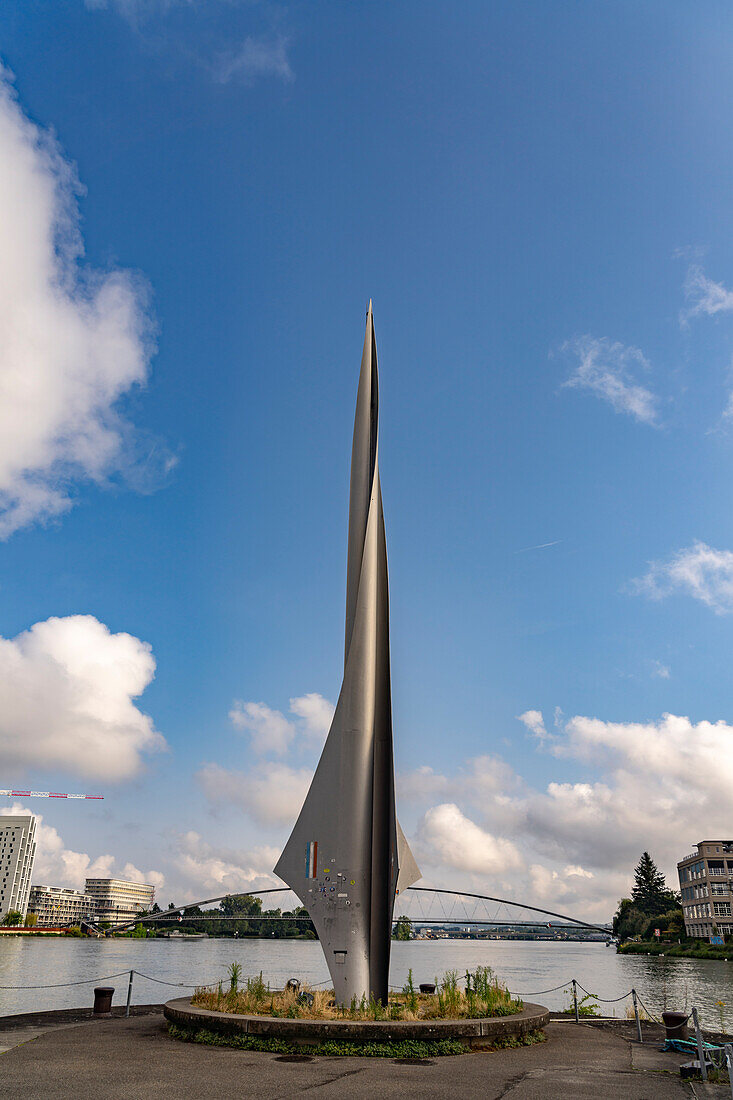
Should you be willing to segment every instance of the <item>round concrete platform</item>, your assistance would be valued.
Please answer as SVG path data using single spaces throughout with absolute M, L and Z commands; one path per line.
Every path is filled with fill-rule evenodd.
M 187 1029 L 205 1029 L 228 1035 L 249 1035 L 261 1038 L 276 1038 L 306 1046 L 330 1040 L 358 1043 L 390 1043 L 405 1040 L 435 1041 L 448 1039 L 459 1040 L 474 1049 L 511 1037 L 519 1037 L 545 1027 L 550 1021 L 549 1011 L 541 1005 L 526 1003 L 522 1012 L 509 1016 L 474 1019 L 457 1019 L 414 1021 L 369 1021 L 296 1019 L 218 1012 L 191 1005 L 191 998 L 185 997 L 170 1001 L 164 1005 L 164 1016 L 172 1023 Z

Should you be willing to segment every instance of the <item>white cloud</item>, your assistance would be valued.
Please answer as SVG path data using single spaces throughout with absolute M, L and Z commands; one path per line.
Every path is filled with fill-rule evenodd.
M 166 879 L 163 873 L 154 870 L 146 871 L 139 870 L 133 863 L 127 862 L 122 869 L 121 876 L 123 880 L 153 885 L 159 891 L 165 884 Z
M 275 28 L 267 33 L 246 35 L 233 46 L 229 45 L 212 54 L 211 45 L 206 52 L 201 51 L 197 57 L 198 64 L 216 81 L 223 84 L 235 79 L 246 85 L 253 85 L 258 79 L 275 78 L 290 84 L 295 78 L 289 57 L 290 37 Z M 149 23 L 163 20 L 176 8 L 187 7 L 192 10 L 196 5 L 194 0 L 84 0 L 88 10 L 114 10 L 140 34 Z M 163 40 L 169 51 L 175 48 L 178 41 L 180 55 L 188 59 L 193 55 L 190 40 L 183 47 L 169 23 L 163 23 L 167 31 Z M 199 41 L 220 39 L 221 35 L 210 27 L 207 36 L 199 34 Z M 230 43 L 240 38 L 233 29 L 232 19 L 227 18 Z M 200 5 L 203 25 L 207 9 L 216 5 L 210 0 L 208 5 Z M 271 11 L 271 21 L 275 24 L 281 20 L 283 14 Z M 222 0 L 228 4 L 231 11 L 231 0 Z
M 481 828 L 463 814 L 457 805 L 449 802 L 433 807 L 425 813 L 417 829 L 416 844 L 419 859 L 423 859 L 429 864 L 446 865 L 473 873 L 494 875 L 523 867 L 522 858 L 514 844 L 502 837 L 495 837 Z
M 662 679 L 670 679 L 671 675 L 670 668 L 657 660 L 652 661 L 653 666 L 652 675 Z
M 651 367 L 640 349 L 605 339 L 584 335 L 564 343 L 562 350 L 577 356 L 578 364 L 562 386 L 588 390 L 611 405 L 618 412 L 627 413 L 643 423 L 655 425 L 658 419 L 657 406 L 658 400 L 655 394 L 637 381 L 635 374 L 640 370 L 647 373 Z
M 728 312 L 733 310 L 733 293 L 721 284 L 709 279 L 698 265 L 692 265 L 688 270 L 684 286 L 684 291 L 688 304 L 681 316 L 683 324 L 691 317 L 703 315 L 713 316 L 721 312 Z
M 91 481 L 102 487 L 113 475 L 134 473 L 135 432 L 118 410 L 118 401 L 133 388 L 144 385 L 153 348 L 146 290 L 138 277 L 124 270 L 96 271 L 80 262 L 83 251 L 76 200 L 79 189 L 73 166 L 63 156 L 55 140 L 25 117 L 12 90 L 8 73 L 0 68 L 0 437 L 0 539 L 24 526 L 60 515 L 71 507 L 75 482 Z M 158 446 L 159 463 L 149 456 L 133 475 L 152 486 L 157 474 L 173 466 L 170 455 Z
M 236 50 L 221 55 L 211 67 L 214 78 L 220 83 L 226 83 L 233 79 L 238 79 L 249 86 L 259 78 L 274 77 L 286 83 L 294 81 L 294 74 L 288 57 L 289 39 L 281 34 L 269 37 L 259 37 L 247 36 Z
M 137 709 L 133 702 L 154 679 L 155 662 L 150 645 L 127 633 L 114 634 L 94 617 L 78 615 L 41 621 L 13 639 L 0 638 L 0 752 L 6 771 L 9 767 L 60 769 L 90 778 L 112 781 L 130 778 L 142 771 L 142 753 L 164 749 L 165 739 L 155 730 L 151 718 Z
M 206 798 L 214 805 L 234 804 L 262 825 L 285 825 L 294 823 L 302 805 L 314 772 L 307 768 L 293 768 L 281 762 L 264 762 L 256 767 L 245 772 L 226 769 L 215 763 L 205 763 L 195 775 Z
M 651 562 L 646 575 L 631 582 L 633 589 L 658 600 L 674 593 L 687 594 L 699 600 L 718 614 L 725 614 L 733 611 L 733 552 L 715 549 L 700 541 L 695 541 L 692 546 L 680 550 L 666 562 Z
M 309 693 L 303 696 L 290 699 L 290 710 L 304 721 L 303 735 L 317 745 L 322 745 L 329 731 L 335 710 L 334 705 L 318 693 Z
M 127 863 L 121 871 L 115 868 L 115 857 L 109 854 L 100 855 L 93 858 L 88 854 L 67 848 L 57 829 L 44 823 L 44 817 L 21 804 L 0 808 L 0 816 L 34 813 L 37 819 L 36 832 L 36 856 L 33 874 L 33 884 L 51 885 L 83 890 L 86 877 L 109 877 L 114 876 L 151 884 L 161 889 L 166 881 L 164 875 L 157 871 L 140 872 L 132 863 Z
M 537 710 L 529 710 L 518 716 L 518 720 L 522 722 L 540 741 L 547 739 L 548 735 L 544 723 L 542 712 Z
M 483 887 L 487 893 L 539 903 L 587 919 L 607 919 L 630 887 L 632 871 L 643 849 L 651 851 L 674 887 L 676 860 L 699 839 L 700 820 L 709 835 L 727 835 L 730 830 L 730 806 L 733 799 L 733 723 L 692 720 L 667 713 L 656 721 L 612 722 L 580 715 L 561 723 L 551 748 L 556 761 L 571 760 L 588 774 L 577 781 L 554 778 L 541 790 L 526 783 L 505 763 L 488 757 L 468 762 L 453 775 L 443 775 L 424 767 L 411 774 L 411 795 L 426 804 L 414 840 L 416 853 L 431 884 L 461 887 L 466 871 L 473 876 L 473 888 Z M 499 775 L 497 786 L 481 782 L 481 777 Z
M 245 851 L 212 846 L 194 831 L 176 835 L 173 861 L 179 873 L 184 876 L 188 893 L 184 899 L 177 895 L 175 901 L 200 900 L 202 892 L 208 895 L 242 892 L 280 885 L 280 881 L 271 872 L 281 852 L 277 849 L 264 846 Z
M 518 779 L 510 766 L 499 757 L 489 754 L 485 754 L 466 761 L 454 776 L 448 777 L 436 772 L 428 766 L 422 766 L 409 773 L 403 773 L 397 777 L 396 788 L 399 801 L 420 802 L 439 796 L 445 799 L 466 799 L 475 805 L 484 806 L 491 800 L 503 800 L 517 787 Z
M 281 756 L 286 753 L 295 735 L 295 729 L 292 723 L 288 721 L 280 711 L 274 710 L 260 702 L 245 702 L 237 699 L 228 714 L 233 725 L 238 729 L 247 731 L 250 735 L 252 749 L 259 754 L 274 753 Z
M 680 836 L 688 835 L 688 846 L 697 840 L 701 820 L 710 836 L 729 831 L 729 808 L 733 791 L 733 727 L 724 721 L 692 723 L 688 717 L 665 714 L 659 721 L 616 723 L 578 715 L 566 722 L 564 742 L 555 746 L 554 754 L 601 768 L 601 778 L 578 782 L 550 782 L 544 792 L 532 791 L 520 795 L 524 833 L 531 838 L 538 850 L 588 866 L 613 870 L 630 869 L 643 848 L 654 852 L 672 874 L 679 855 Z M 669 821 L 675 821 L 674 834 L 670 834 Z
M 290 710 L 300 721 L 296 724 L 285 717 L 282 712 L 260 702 L 235 700 L 228 715 L 235 728 L 249 732 L 252 749 L 259 755 L 274 754 L 282 757 L 289 751 L 297 737 L 306 745 L 321 747 L 328 733 L 335 709 L 331 702 L 318 693 L 309 693 L 290 699 Z

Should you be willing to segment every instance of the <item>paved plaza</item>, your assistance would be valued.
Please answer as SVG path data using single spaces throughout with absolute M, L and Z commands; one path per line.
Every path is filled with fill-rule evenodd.
M 159 1005 L 125 1019 L 90 1020 L 87 1013 L 50 1013 L 45 1016 L 0 1020 L 0 1087 L 2 1095 L 85 1100 L 135 1100 L 206 1097 L 210 1100 L 231 1100 L 235 1097 L 283 1100 L 305 1094 L 321 1097 L 424 1098 L 466 1097 L 487 1100 L 543 1100 L 587 1098 L 598 1100 L 659 1100 L 727 1095 L 724 1087 L 682 1082 L 677 1072 L 681 1056 L 660 1054 L 658 1042 L 640 1046 L 615 1030 L 555 1020 L 547 1027 L 548 1042 L 523 1049 L 412 1061 L 390 1059 L 289 1057 L 186 1044 L 169 1038 Z

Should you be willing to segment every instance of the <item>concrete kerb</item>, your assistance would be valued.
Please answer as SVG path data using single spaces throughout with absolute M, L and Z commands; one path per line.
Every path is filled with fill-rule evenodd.
M 511 1037 L 520 1037 L 546 1027 L 550 1019 L 550 1012 L 541 1005 L 526 1003 L 522 1012 L 509 1016 L 478 1019 L 413 1021 L 368 1021 L 334 1020 L 321 1021 L 272 1017 L 219 1012 L 192 1006 L 190 996 L 168 1001 L 164 1007 L 164 1015 L 168 1021 L 186 1029 L 204 1029 L 230 1035 L 249 1035 L 264 1038 L 277 1038 L 305 1046 L 333 1040 L 362 1044 L 379 1042 L 388 1043 L 406 1040 L 430 1041 L 455 1039 L 477 1048 Z

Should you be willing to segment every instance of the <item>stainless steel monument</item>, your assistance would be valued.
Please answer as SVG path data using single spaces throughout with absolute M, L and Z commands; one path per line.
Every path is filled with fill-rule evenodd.
M 378 373 L 372 306 L 369 302 L 353 435 L 349 521 L 344 678 L 332 724 L 307 797 L 275 871 L 295 892 L 309 912 L 321 942 L 339 1004 L 370 995 L 386 1004 L 393 911 L 396 895 L 420 878 L 420 872 L 396 818 L 395 803 L 390 669 L 388 585 L 385 533 L 378 463 Z

